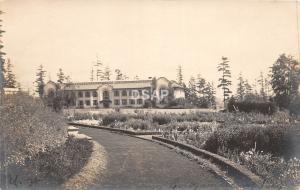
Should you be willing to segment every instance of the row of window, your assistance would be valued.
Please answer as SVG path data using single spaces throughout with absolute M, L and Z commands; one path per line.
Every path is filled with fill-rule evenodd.
M 133 92 L 138 92 L 138 94 L 135 95 L 138 95 L 142 96 L 142 90 L 133 90 L 125 91 L 127 90 L 118 91 L 120 90 L 114 90 L 114 96 L 120 96 L 120 91 L 121 93 L 122 96 L 128 96 L 126 95 L 131 96 L 136 94 L 133 94 Z M 85 91 L 79 91 L 78 93 L 78 97 L 82 98 L 83 97 L 89 97 L 93 96 L 94 97 L 98 97 L 98 95 L 97 91 L 93 91 L 91 92 L 87 91 L 83 92 Z M 108 91 L 104 91 L 103 94 L 103 96 L 109 96 L 109 95 Z
M 91 95 L 94 97 L 98 97 L 98 95 L 97 91 L 93 91 L 92 93 L 88 91 L 84 92 L 83 91 L 79 91 L 78 93 L 78 97 L 83 97 L 83 95 L 86 97 L 91 97 Z
M 91 106 L 91 101 L 90 100 L 86 100 L 85 103 L 85 105 L 90 106 Z M 93 100 L 92 105 L 97 106 L 98 105 L 98 101 L 97 100 Z M 84 101 L 79 101 L 79 106 L 83 106 Z
M 126 95 L 130 96 L 134 95 L 138 95 L 142 96 L 142 90 L 127 90 L 129 91 L 125 90 L 119 91 L 120 90 L 114 90 L 114 96 L 120 96 L 120 91 L 121 93 L 122 96 L 128 96 Z M 137 94 L 132 94 L 134 93 L 139 93 Z
M 129 102 L 126 100 L 128 99 L 123 99 L 122 98 L 121 103 L 119 99 L 115 99 L 114 101 L 114 105 L 120 105 L 120 103 L 123 105 L 128 105 L 128 102 L 129 104 L 129 105 L 133 105 L 137 104 L 139 105 L 143 104 L 143 100 L 141 99 L 137 99 L 137 101 L 134 99 L 129 99 Z
M 126 100 L 128 99 L 122 99 L 121 101 L 122 105 L 128 105 L 128 102 L 129 104 L 129 105 L 133 105 L 137 104 L 139 105 L 143 104 L 143 100 L 141 99 L 137 99 L 137 101 L 134 99 L 129 99 L 129 102 Z M 98 101 L 97 100 L 93 100 L 92 102 L 92 106 L 96 106 L 98 105 Z M 85 103 L 86 106 L 91 106 L 91 102 L 90 100 L 86 100 Z M 116 99 L 114 101 L 115 106 L 116 105 L 120 105 L 120 100 Z M 84 102 L 85 101 L 80 100 L 79 102 L 79 106 L 83 106 Z

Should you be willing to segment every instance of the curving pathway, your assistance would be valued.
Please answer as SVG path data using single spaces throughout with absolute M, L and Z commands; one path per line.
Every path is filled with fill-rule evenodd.
M 79 132 L 90 136 L 104 147 L 107 153 L 107 167 L 105 172 L 97 182 L 88 189 L 163 189 L 230 189 L 230 187 L 225 180 L 204 168 L 195 162 L 177 153 L 173 150 L 155 143 L 140 139 L 128 136 L 97 129 L 80 127 Z

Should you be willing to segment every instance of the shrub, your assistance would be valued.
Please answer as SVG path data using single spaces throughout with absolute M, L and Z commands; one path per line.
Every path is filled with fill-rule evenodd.
M 102 120 L 102 123 L 101 124 L 106 126 L 111 124 L 115 122 L 123 122 L 127 121 L 128 117 L 126 114 L 114 113 L 110 113 L 112 114 L 106 115 L 104 116 Z
M 300 115 L 300 96 L 297 96 L 294 101 L 291 102 L 289 106 L 290 113 L 296 115 Z
M 217 123 L 213 123 L 193 122 L 172 122 L 164 126 L 160 126 L 160 128 L 163 132 L 163 136 L 172 140 L 178 141 L 196 146 L 197 147 L 202 148 L 203 145 L 207 140 L 210 136 L 212 132 L 216 130 L 219 126 Z
M 20 165 L 24 164 L 25 159 L 29 158 L 46 149 L 52 149 L 61 146 L 65 142 L 67 135 L 67 128 L 64 119 L 44 106 L 42 101 L 23 94 L 20 94 L 6 97 L 3 106 L 0 106 L 0 110 L 1 120 L 0 125 L 1 133 L 0 144 L 7 144 L 1 151 L 5 152 L 6 157 L 1 157 L 0 162 L 4 163 L 7 165 L 13 164 Z
M 244 166 L 254 173 L 259 176 L 264 180 L 266 188 L 273 188 L 275 187 L 280 189 L 288 187 L 292 189 L 292 187 L 298 185 L 300 182 L 300 160 L 296 158 L 292 158 L 287 160 L 277 157 L 274 157 L 272 154 L 263 152 L 264 151 L 257 151 L 255 147 L 246 152 L 242 152 L 238 153 L 237 151 L 230 151 L 223 147 L 218 150 L 218 155 L 219 154 L 231 160 Z
M 172 108 L 185 108 L 186 100 L 183 98 L 176 98 L 178 99 L 173 99 L 169 101 L 167 107 Z
M 204 148 L 209 151 L 217 153 L 218 149 L 224 147 L 229 150 L 233 151 L 235 150 L 239 152 L 244 151 L 248 151 L 256 145 L 258 151 L 268 152 L 276 156 L 284 156 L 288 158 L 294 156 L 298 154 L 300 150 L 298 139 L 300 138 L 300 128 L 297 126 L 271 125 L 266 127 L 249 125 L 242 126 L 237 124 L 236 126 L 226 127 L 220 128 L 212 134 L 205 144 Z
M 56 184 L 59 184 L 66 180 L 73 175 L 79 172 L 86 163 L 90 156 L 92 152 L 92 144 L 89 140 L 85 139 L 75 139 L 71 137 L 67 139 L 66 143 L 54 149 L 47 149 L 38 153 L 29 159 L 26 159 L 24 166 L 22 170 L 14 173 L 14 169 L 10 175 L 21 177 L 20 180 L 23 184 L 29 183 L 31 185 L 39 181 L 49 182 L 50 181 L 55 181 Z
M 172 120 L 172 118 L 170 114 L 155 114 L 152 119 L 153 121 L 153 123 L 159 123 L 157 124 L 162 125 L 170 123 Z
M 127 128 L 131 128 L 135 130 L 149 130 L 151 127 L 152 123 L 146 120 L 136 119 L 131 119 L 129 120 L 123 124 L 127 126 Z
M 274 114 L 276 111 L 276 107 L 274 103 L 270 102 L 260 102 L 242 101 L 237 102 L 233 99 L 230 99 L 229 103 L 228 101 L 228 110 L 231 112 L 239 111 L 248 113 L 252 112 L 256 112 L 264 114 Z

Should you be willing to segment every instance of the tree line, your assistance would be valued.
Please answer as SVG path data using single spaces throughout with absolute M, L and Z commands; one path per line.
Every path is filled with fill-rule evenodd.
M 300 99 L 299 95 L 300 75 L 300 63 L 296 59 L 289 55 L 281 54 L 271 67 L 268 74 L 260 73 L 254 84 L 250 84 L 248 80 L 244 78 L 241 71 L 237 79 L 237 86 L 235 94 L 232 91 L 232 79 L 229 61 L 228 57 L 222 57 L 220 62 L 217 66 L 217 71 L 220 75 L 218 81 L 217 88 L 221 88 L 224 106 L 226 109 L 229 100 L 239 102 L 273 103 L 282 110 L 286 109 L 292 112 L 300 112 Z M 190 104 L 200 107 L 215 107 L 216 102 L 214 82 L 208 82 L 198 74 L 196 79 L 192 76 L 189 80 L 187 85 L 183 82 L 182 66 L 179 66 L 177 70 L 177 82 L 184 87 L 186 95 L 186 101 Z

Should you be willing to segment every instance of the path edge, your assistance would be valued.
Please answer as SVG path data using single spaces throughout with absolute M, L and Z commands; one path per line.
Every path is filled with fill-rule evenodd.
M 64 183 L 62 185 L 62 189 L 67 190 L 75 190 L 88 189 L 89 186 L 93 184 L 94 181 L 99 179 L 105 171 L 107 163 L 107 154 L 104 148 L 100 144 L 95 141 L 91 141 L 93 145 L 92 153 L 86 165 L 81 169 L 79 173 L 76 174 L 70 178 Z
M 261 189 L 264 185 L 263 180 L 258 176 L 253 173 L 249 170 L 242 166 L 228 159 L 221 156 L 202 149 L 197 148 L 191 145 L 186 144 L 171 140 L 161 137 L 156 136 L 152 136 L 152 139 L 158 141 L 174 146 L 192 153 L 196 155 L 206 159 L 222 168 L 222 169 L 226 171 L 229 176 L 233 177 L 238 184 L 244 187 L 248 187 L 257 189 Z

